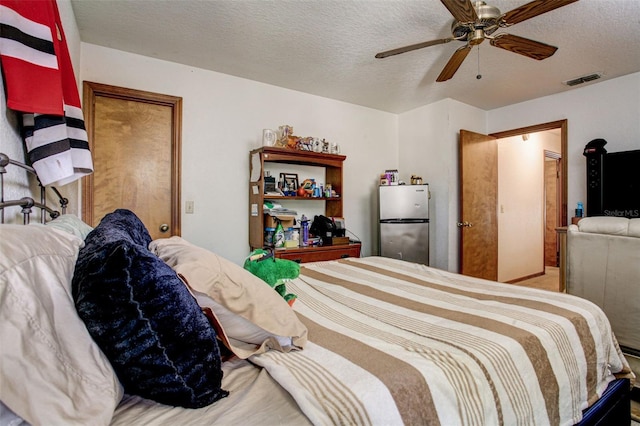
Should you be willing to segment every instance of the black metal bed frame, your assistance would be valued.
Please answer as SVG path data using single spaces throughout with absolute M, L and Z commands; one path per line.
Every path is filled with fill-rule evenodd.
M 8 155 L 0 152 L 0 223 L 5 223 L 5 208 L 18 206 L 22 208 L 23 220 L 24 224 L 29 224 L 32 212 L 32 208 L 39 208 L 41 212 L 40 219 L 43 224 L 47 221 L 46 214 L 47 212 L 52 220 L 53 219 L 66 212 L 68 201 L 56 188 L 52 186 L 48 187 L 42 186 L 38 179 L 38 184 L 40 188 L 40 200 L 39 202 L 30 197 L 24 197 L 20 199 L 5 200 L 4 176 L 7 172 L 7 166 L 12 165 L 25 170 L 37 178 L 37 174 L 33 168 L 21 162 L 10 159 Z M 57 197 L 60 204 L 61 212 L 47 206 L 46 201 L 47 189 L 51 189 Z

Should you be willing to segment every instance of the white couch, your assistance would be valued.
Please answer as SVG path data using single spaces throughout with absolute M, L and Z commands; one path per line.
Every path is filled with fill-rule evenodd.
M 579 296 L 589 300 L 601 307 L 610 320 L 611 325 L 620 345 L 640 353 L 640 218 L 632 219 L 613 217 L 587 217 L 579 221 L 577 225 L 570 225 L 567 234 L 567 293 Z

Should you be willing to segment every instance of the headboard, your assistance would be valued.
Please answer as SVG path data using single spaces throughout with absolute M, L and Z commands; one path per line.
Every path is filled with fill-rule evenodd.
M 4 176 L 7 171 L 7 166 L 13 166 L 24 169 L 29 173 L 37 177 L 35 170 L 31 167 L 21 162 L 10 159 L 5 153 L 0 153 L 0 223 L 5 223 L 5 209 L 12 207 L 21 207 L 22 211 L 24 224 L 29 224 L 31 217 L 33 208 L 40 209 L 40 221 L 44 224 L 47 220 L 47 213 L 52 220 L 61 214 L 65 214 L 68 203 L 68 199 L 62 196 L 60 192 L 53 186 L 47 187 L 42 186 L 38 180 L 40 191 L 39 202 L 28 196 L 19 199 L 5 200 L 5 189 Z M 46 204 L 47 189 L 50 189 L 57 196 L 60 206 L 61 212 L 53 209 Z

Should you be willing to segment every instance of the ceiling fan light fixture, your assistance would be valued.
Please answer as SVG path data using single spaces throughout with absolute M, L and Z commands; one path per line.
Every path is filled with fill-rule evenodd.
M 602 77 L 603 73 L 599 72 L 596 72 L 591 74 L 572 79 L 561 82 L 564 84 L 568 86 L 574 86 L 578 85 L 599 79 Z
M 474 5 L 478 18 L 478 20 L 475 24 L 476 27 L 480 27 L 485 28 L 492 27 L 493 29 L 491 32 L 495 31 L 499 25 L 500 19 L 502 15 L 501 11 L 496 7 L 488 5 L 483 1 L 476 1 Z
M 493 6 L 489 6 L 483 1 L 475 1 L 473 7 L 477 16 L 477 20 L 473 22 L 466 22 L 455 20 L 452 23 L 451 31 L 454 39 L 465 39 L 469 34 L 482 30 L 483 34 L 490 35 L 498 29 L 500 25 L 500 19 L 502 15 L 499 9 Z
M 474 32 L 469 34 L 468 43 L 472 46 L 478 45 L 484 41 L 485 37 L 484 31 L 481 29 L 476 29 Z

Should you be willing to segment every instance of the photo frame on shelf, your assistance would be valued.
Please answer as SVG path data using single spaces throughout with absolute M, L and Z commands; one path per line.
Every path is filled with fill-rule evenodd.
M 280 181 L 285 185 L 286 185 L 287 190 L 293 192 L 297 191 L 299 187 L 298 175 L 297 174 L 289 173 L 280 173 Z

